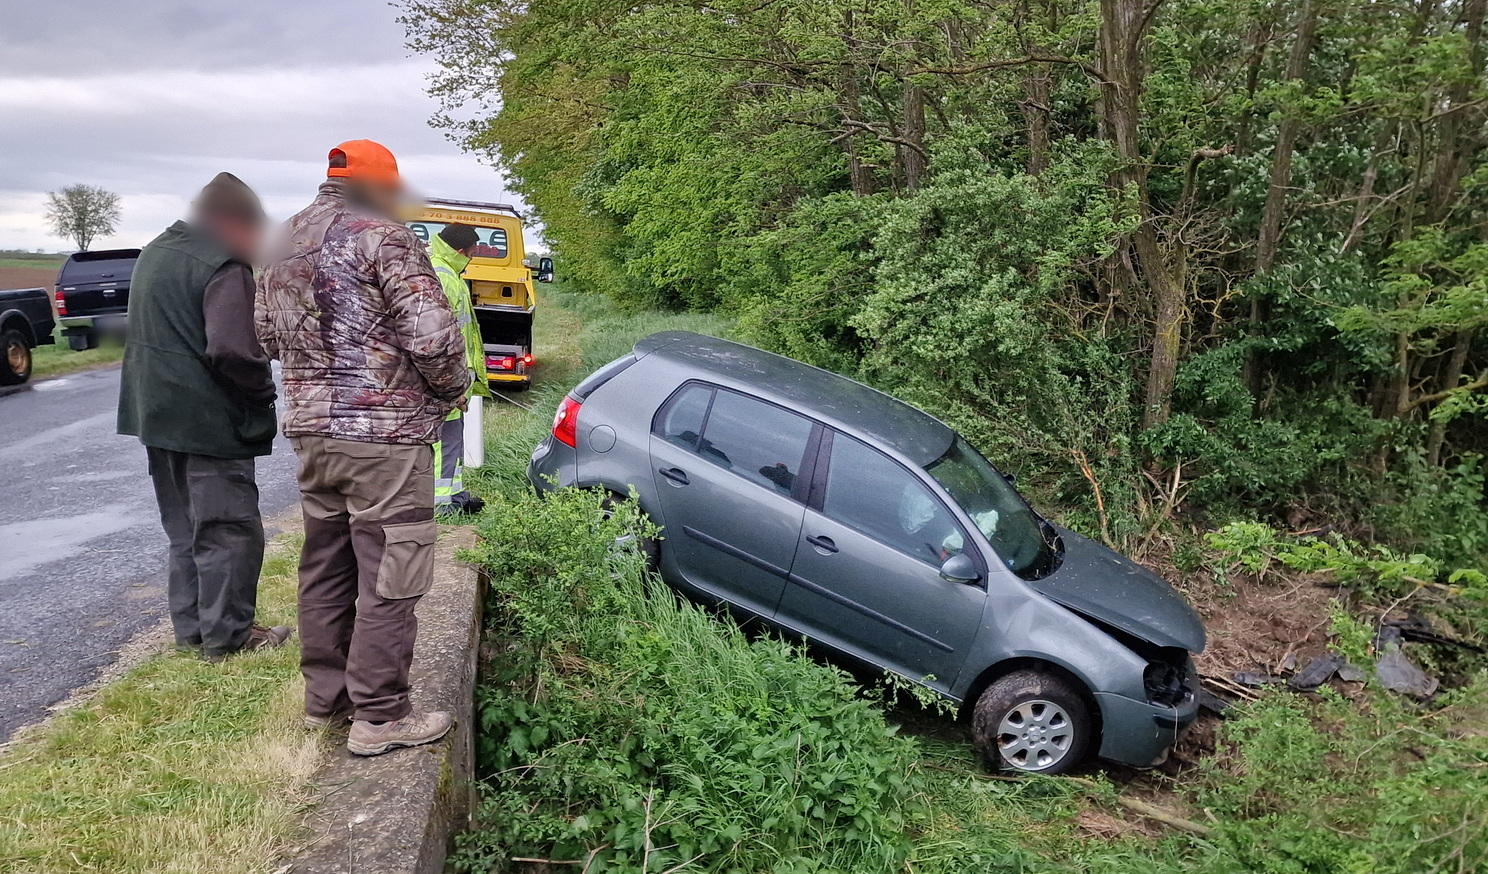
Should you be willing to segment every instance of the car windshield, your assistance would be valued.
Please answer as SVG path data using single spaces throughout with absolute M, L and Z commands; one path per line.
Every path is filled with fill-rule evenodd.
M 958 436 L 947 453 L 926 468 L 973 520 L 1007 567 L 1024 579 L 1036 579 L 1048 573 L 1055 558 L 1050 536 L 1045 537 L 1046 523 L 1029 506 L 1006 479 L 969 444 Z

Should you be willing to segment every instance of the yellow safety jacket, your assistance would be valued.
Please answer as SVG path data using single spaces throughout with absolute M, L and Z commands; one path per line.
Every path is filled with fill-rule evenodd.
M 436 234 L 430 242 L 429 255 L 437 276 L 458 320 L 465 344 L 467 360 L 473 378 L 467 396 L 492 397 L 486 374 L 484 348 L 469 286 L 461 276 L 470 259 L 462 255 Z

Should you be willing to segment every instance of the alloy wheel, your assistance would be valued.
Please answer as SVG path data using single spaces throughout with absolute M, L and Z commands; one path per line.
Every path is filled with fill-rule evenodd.
M 1070 716 L 1062 707 L 1048 700 L 1035 699 L 1019 703 L 1005 714 L 999 724 L 997 743 L 1003 759 L 1013 768 L 1029 771 L 1044 771 L 1057 765 L 1070 753 L 1075 737 L 1075 728 Z

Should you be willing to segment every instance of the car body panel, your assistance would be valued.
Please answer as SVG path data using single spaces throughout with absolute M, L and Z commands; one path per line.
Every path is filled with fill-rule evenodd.
M 1158 761 L 1197 710 L 1197 678 L 1188 662 L 1191 691 L 1176 707 L 1149 703 L 1143 677 L 1155 654 L 1177 646 L 1197 652 L 1204 644 L 1202 627 L 1182 599 L 1158 578 L 1095 543 L 1065 531 L 1066 562 L 1043 580 L 1022 578 L 1006 567 L 975 523 L 924 468 L 949 449 L 955 432 L 926 414 L 851 380 L 727 341 L 674 332 L 648 336 L 634 347 L 635 360 L 582 389 L 575 450 L 549 437 L 535 450 L 528 477 L 540 491 L 570 484 L 632 495 L 663 532 L 660 571 L 666 582 L 701 600 L 723 603 L 746 616 L 755 616 L 841 656 L 905 676 L 966 704 L 999 672 L 1035 663 L 1064 674 L 1083 686 L 1104 730 L 1098 753 L 1106 759 L 1141 767 Z M 936 495 L 963 529 L 965 553 L 976 561 L 980 580 L 949 583 L 929 558 L 915 559 L 825 513 L 818 490 L 834 434 L 853 436 L 902 466 Z M 807 488 L 783 493 L 705 461 L 701 451 L 659 438 L 653 429 L 667 400 L 691 382 L 732 390 L 804 415 L 816 423 L 813 446 L 796 475 L 812 478 Z M 680 467 L 689 482 L 684 486 L 658 471 Z M 826 534 L 837 551 L 823 553 L 811 539 Z M 709 443 L 705 426 L 696 443 Z
M 777 622 L 860 659 L 912 678 L 948 695 L 981 628 L 985 593 L 976 586 L 942 580 L 934 567 L 902 553 L 814 509 L 807 509 L 788 585 L 774 618 Z M 828 552 L 808 538 L 831 543 L 836 552 Z
M 57 294 L 60 300 L 58 322 L 67 334 L 105 333 L 122 334 L 127 326 L 127 310 L 133 270 L 141 249 L 119 249 L 76 252 L 60 268 L 56 284 Z
M 1202 624 L 1189 606 L 1168 583 L 1142 566 L 1091 540 L 1066 529 L 1059 529 L 1065 548 L 1064 560 L 1055 572 L 1032 583 L 1033 588 L 1078 613 L 1091 616 L 1160 646 L 1175 647 L 1200 653 L 1206 645 L 1206 635 Z
M 0 328 L 7 329 L 14 328 L 22 332 L 31 346 L 55 344 L 54 332 L 55 322 L 50 296 L 44 288 L 29 288 L 25 289 L 0 290 Z
M 705 461 L 698 453 L 651 435 L 651 464 L 663 517 L 686 521 L 666 528 L 669 543 L 662 551 L 665 571 L 700 590 L 763 617 L 773 616 L 784 590 L 800 533 L 805 507 L 788 496 L 747 482 L 731 471 Z M 738 524 L 743 519 L 751 520 L 749 525 Z

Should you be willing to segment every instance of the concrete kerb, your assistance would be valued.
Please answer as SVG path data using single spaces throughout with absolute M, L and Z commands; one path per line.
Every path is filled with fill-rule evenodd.
M 313 837 L 281 870 L 299 874 L 433 874 L 443 871 L 450 837 L 466 827 L 474 805 L 473 772 L 473 699 L 482 601 L 477 568 L 456 561 L 455 550 L 475 545 L 474 531 L 468 528 L 445 528 L 439 537 L 434 586 L 418 605 L 419 628 L 412 670 L 415 706 L 452 711 L 457 725 L 447 738 L 435 744 L 364 759 L 350 755 L 344 748 L 344 732 L 330 732 L 323 763 L 315 781 L 316 799 L 304 820 Z

